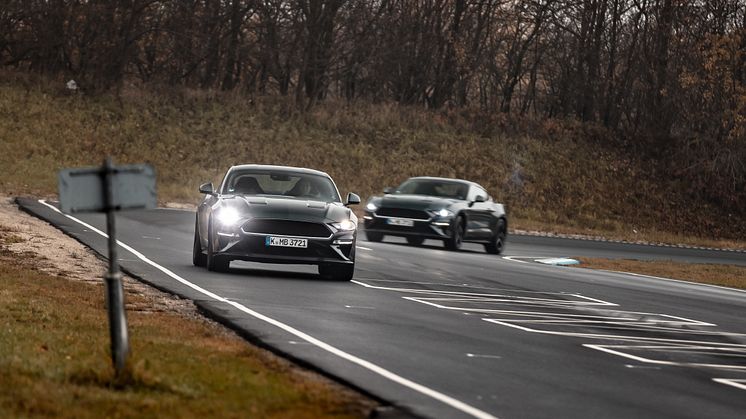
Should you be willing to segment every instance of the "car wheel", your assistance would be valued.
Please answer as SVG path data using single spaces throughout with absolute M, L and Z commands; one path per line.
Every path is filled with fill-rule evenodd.
M 206 264 L 206 256 L 203 252 L 200 239 L 198 225 L 196 221 L 195 224 L 194 240 L 193 249 L 193 266 L 204 267 Z
M 384 236 L 382 233 L 366 231 L 365 234 L 367 240 L 371 242 L 381 242 Z
M 217 238 L 212 225 L 212 219 L 209 220 L 208 227 L 208 238 L 206 262 L 207 269 L 210 271 L 223 272 L 227 271 L 229 266 L 230 260 L 226 258 L 216 254 Z
M 419 246 L 420 245 L 424 242 L 424 239 L 425 238 L 413 236 L 415 237 L 406 237 L 407 242 L 411 245 Z
M 445 241 L 445 246 L 450 250 L 459 250 L 461 246 L 465 230 L 465 220 L 463 216 L 458 216 L 454 222 L 451 237 Z
M 339 266 L 335 265 L 319 265 L 318 269 L 319 275 L 325 279 L 328 279 L 336 281 L 349 281 L 353 278 L 354 274 L 354 263 L 350 265 L 343 265 Z
M 490 243 L 485 244 L 485 249 L 488 253 L 495 254 L 500 254 L 504 251 L 505 241 L 507 234 L 505 226 L 505 222 L 503 219 L 499 219 L 496 228 L 496 234 L 492 239 Z

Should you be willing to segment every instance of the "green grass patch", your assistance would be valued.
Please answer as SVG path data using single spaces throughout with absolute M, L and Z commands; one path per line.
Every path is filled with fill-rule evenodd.
M 132 346 L 130 375 L 123 381 L 115 381 L 108 353 L 108 331 L 104 308 L 103 287 L 49 276 L 4 258 L 0 262 L 0 381 L 0 417 L 56 417 L 83 418 L 116 417 L 173 417 L 186 418 L 213 417 L 310 418 L 325 417 L 342 418 L 365 417 L 374 405 L 371 401 L 311 374 L 301 372 L 288 363 L 248 345 L 236 337 L 205 323 L 162 312 L 129 312 L 129 318 Z M 140 304 L 143 297 L 130 294 L 127 302 Z

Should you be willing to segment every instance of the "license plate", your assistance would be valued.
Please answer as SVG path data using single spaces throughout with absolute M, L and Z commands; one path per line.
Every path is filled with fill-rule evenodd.
M 392 225 L 408 227 L 410 227 L 414 226 L 414 220 L 410 219 L 402 218 L 388 218 L 387 220 L 387 224 Z
M 308 244 L 307 239 L 298 238 L 290 237 L 270 236 L 266 236 L 265 241 L 265 246 L 282 247 L 303 248 L 307 248 Z

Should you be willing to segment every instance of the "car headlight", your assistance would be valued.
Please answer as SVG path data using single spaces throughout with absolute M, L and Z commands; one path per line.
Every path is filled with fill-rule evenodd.
M 444 208 L 436 212 L 437 215 L 441 217 L 446 218 L 454 215 L 454 213 L 449 210 Z
M 375 212 L 378 208 L 374 203 L 370 202 L 366 205 L 366 210 L 373 212 Z
M 231 227 L 235 225 L 240 219 L 240 215 L 236 209 L 229 207 L 225 207 L 218 212 L 217 217 L 218 220 L 221 225 L 227 227 Z
M 350 231 L 355 230 L 356 226 L 356 224 L 352 221 L 348 219 L 338 223 L 333 223 L 332 226 L 336 229 L 342 231 Z

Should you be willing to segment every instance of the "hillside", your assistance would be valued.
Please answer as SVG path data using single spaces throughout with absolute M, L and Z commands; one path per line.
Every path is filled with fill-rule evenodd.
M 218 182 L 226 167 L 239 163 L 262 163 L 312 167 L 331 173 L 342 192 L 355 191 L 365 198 L 416 174 L 466 178 L 482 183 L 496 199 L 506 203 L 514 228 L 535 229 L 607 235 L 629 239 L 675 241 L 742 238 L 746 232 L 746 214 L 731 214 L 713 203 L 693 200 L 692 187 L 666 173 L 666 166 L 659 161 L 639 158 L 602 127 L 568 120 L 511 120 L 459 111 L 427 111 L 408 106 L 362 102 L 327 101 L 305 113 L 298 113 L 290 103 L 271 97 L 250 99 L 234 94 L 169 89 L 168 94 L 127 87 L 120 96 L 67 94 L 60 84 L 5 81 L 0 88 L 0 190 L 9 194 L 55 194 L 57 170 L 63 167 L 99 164 L 106 155 L 112 155 L 117 163 L 148 162 L 157 168 L 160 200 L 193 203 L 200 199 L 196 186 L 205 181 Z

